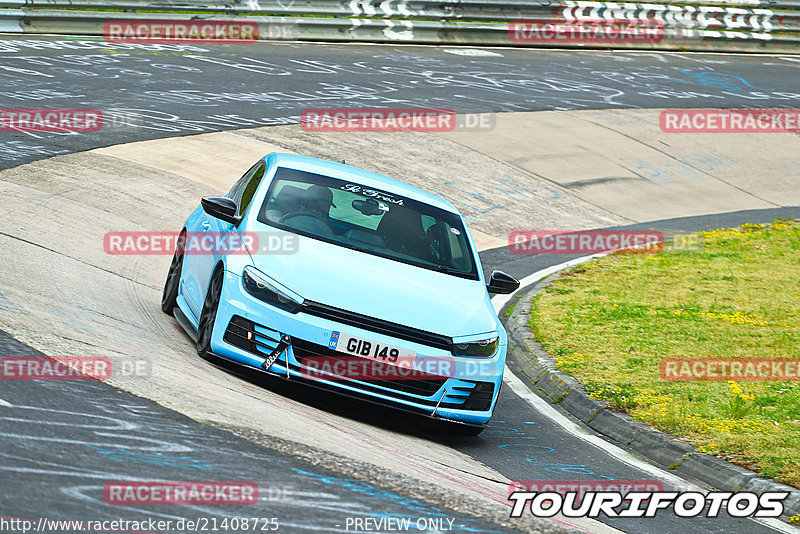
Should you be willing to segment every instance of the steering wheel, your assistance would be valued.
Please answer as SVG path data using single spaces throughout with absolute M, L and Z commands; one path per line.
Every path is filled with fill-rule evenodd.
M 297 219 L 297 222 L 291 225 L 293 229 L 309 232 L 320 235 L 329 236 L 333 236 L 334 232 L 330 224 L 325 219 L 323 215 L 310 212 L 303 212 L 301 211 L 284 215 L 278 222 L 283 224 L 292 219 Z
M 301 217 L 310 217 L 327 224 L 320 214 L 312 212 L 301 211 L 287 214 L 281 217 L 278 222 L 283 223 L 294 218 Z

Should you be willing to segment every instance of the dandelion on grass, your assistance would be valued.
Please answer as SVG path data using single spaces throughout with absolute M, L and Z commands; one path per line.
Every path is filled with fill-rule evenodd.
M 746 416 L 753 409 L 753 405 L 749 403 L 754 400 L 755 396 L 752 394 L 746 394 L 742 388 L 733 380 L 729 380 L 728 383 L 733 396 L 729 399 L 728 406 L 729 415 L 734 419 L 740 419 Z

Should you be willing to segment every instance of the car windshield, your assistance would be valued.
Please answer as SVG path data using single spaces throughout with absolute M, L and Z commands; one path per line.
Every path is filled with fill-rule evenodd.
M 279 166 L 258 216 L 258 220 L 262 223 L 333 244 L 423 268 L 471 279 L 478 279 L 476 267 L 461 219 L 457 214 L 411 199 L 352 182 Z

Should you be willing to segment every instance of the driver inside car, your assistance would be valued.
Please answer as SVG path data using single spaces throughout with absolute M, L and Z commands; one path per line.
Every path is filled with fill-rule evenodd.
M 332 200 L 332 194 L 329 188 L 315 185 L 306 189 L 290 186 L 284 187 L 275 199 L 270 200 L 271 208 L 266 210 L 264 214 L 270 221 L 279 222 L 285 215 L 292 214 L 306 213 L 320 217 L 327 218 L 331 206 L 336 207 Z
M 317 185 L 313 185 L 306 190 L 303 196 L 300 200 L 300 204 L 299 213 L 307 213 L 324 221 L 329 220 L 330 207 L 336 207 L 333 201 L 333 194 L 329 188 Z
M 296 208 L 284 214 L 277 210 L 268 210 L 265 214 L 269 219 L 286 225 L 296 229 L 329 235 L 333 233 L 330 223 L 329 213 L 331 207 L 337 207 L 333 202 L 333 194 L 328 187 L 314 185 L 301 192 L 297 201 Z

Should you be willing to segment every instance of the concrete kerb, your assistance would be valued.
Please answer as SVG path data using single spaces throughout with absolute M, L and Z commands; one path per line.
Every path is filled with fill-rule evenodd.
M 648 425 L 633 420 L 627 415 L 611 410 L 606 402 L 590 398 L 580 383 L 573 377 L 557 369 L 556 362 L 542 347 L 535 338 L 529 324 L 532 298 L 542 289 L 559 276 L 557 273 L 539 281 L 527 288 L 519 298 L 511 300 L 508 304 L 517 304 L 504 322 L 509 335 L 509 366 L 524 377 L 550 400 L 603 436 L 628 447 L 660 466 L 694 478 L 722 491 L 751 491 L 759 493 L 767 491 L 789 492 L 789 496 L 784 500 L 784 519 L 800 513 L 800 490 L 771 480 L 761 478 L 754 472 L 698 450 L 685 441 L 656 430 Z

